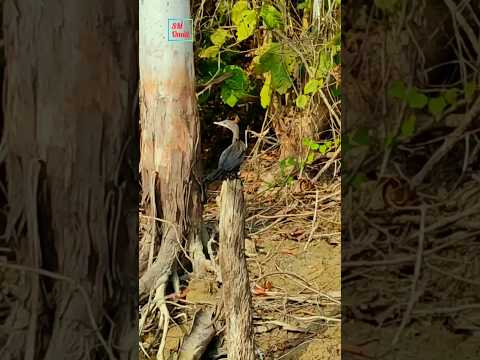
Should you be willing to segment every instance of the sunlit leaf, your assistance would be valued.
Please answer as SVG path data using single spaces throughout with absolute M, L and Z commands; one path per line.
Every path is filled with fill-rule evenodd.
M 262 88 L 260 92 L 261 105 L 263 108 L 267 108 L 270 103 L 271 99 L 271 95 L 272 91 L 271 86 L 271 73 L 267 73 L 265 76 L 265 81 Z
M 304 88 L 304 94 L 312 94 L 316 93 L 321 84 L 320 80 L 312 79 L 308 81 Z
M 304 109 L 308 103 L 310 98 L 308 95 L 301 95 L 296 98 L 296 106 L 301 109 Z
M 213 44 L 218 46 L 220 47 L 224 44 L 226 40 L 229 36 L 229 32 L 228 31 L 224 29 L 219 28 L 215 30 L 215 31 L 210 37 L 211 40 Z
M 204 49 L 202 49 L 199 54 L 199 57 L 202 58 L 212 58 L 217 56 L 219 52 L 219 46 L 215 45 L 214 45 Z
M 249 9 L 248 1 L 237 1 L 232 8 L 231 12 L 231 16 L 233 24 L 237 26 L 239 25 L 242 17 L 242 14 L 244 11 Z

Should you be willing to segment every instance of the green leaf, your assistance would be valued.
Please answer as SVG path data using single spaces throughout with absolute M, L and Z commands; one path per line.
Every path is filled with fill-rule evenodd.
M 428 101 L 428 97 L 422 93 L 419 92 L 416 88 L 412 88 L 407 91 L 406 95 L 406 99 L 409 106 L 414 109 L 421 109 L 427 105 Z
M 453 105 L 457 103 L 457 95 L 458 97 L 457 90 L 454 88 L 450 88 L 443 93 L 443 95 L 448 104 Z
M 375 4 L 379 9 L 386 10 L 393 10 L 395 7 L 398 1 L 399 0 L 375 0 Z
M 341 88 L 336 86 L 332 88 L 331 89 L 331 94 L 335 97 L 340 97 L 341 95 Z
M 401 126 L 401 134 L 406 137 L 408 137 L 412 136 L 415 132 L 416 120 L 416 116 L 413 114 L 408 117 L 408 118 L 404 120 Z M 387 146 L 389 145 L 388 143 Z
M 234 25 L 238 26 L 240 23 L 242 16 L 242 14 L 244 11 L 249 9 L 248 1 L 237 1 L 233 7 L 232 6 L 231 17 L 232 21 Z
M 263 73 L 270 72 L 272 77 L 271 88 L 281 94 L 285 94 L 292 85 L 292 81 L 289 75 L 289 64 L 294 63 L 295 61 L 295 56 L 288 50 L 284 48 L 278 43 L 272 43 L 268 49 L 260 57 L 255 67 L 256 73 Z
M 229 78 L 224 81 L 221 87 L 221 98 L 223 102 L 231 107 L 235 106 L 238 101 L 248 94 L 249 82 L 248 76 L 241 67 L 233 65 L 229 65 L 223 69 L 223 73 L 231 73 L 233 76 Z
M 308 102 L 310 98 L 308 95 L 301 95 L 296 98 L 296 106 L 301 109 L 304 109 L 308 103 Z
M 325 144 L 323 144 L 319 146 L 319 149 L 318 149 L 321 154 L 324 155 L 328 152 L 329 149 L 327 145 Z
M 268 29 L 270 29 L 281 28 L 283 24 L 282 23 L 282 16 L 280 12 L 272 5 L 263 5 L 260 12 L 260 16 L 262 17 L 264 22 Z
M 476 88 L 476 84 L 474 80 L 467 82 L 467 85 L 466 83 L 464 91 L 465 93 L 465 98 L 469 103 L 473 98 L 473 96 L 475 92 Z
M 333 61 L 332 57 L 329 53 L 323 52 L 320 55 L 319 64 L 316 73 L 316 77 L 320 79 L 323 78 L 328 75 L 335 65 Z
M 257 13 L 253 10 L 244 10 L 241 14 L 240 20 L 237 25 L 237 32 L 236 30 L 237 41 L 242 41 L 253 35 L 256 27 L 257 19 Z
M 216 44 L 205 49 L 203 49 L 200 51 L 199 56 L 201 58 L 212 58 L 217 56 L 219 52 L 220 48 Z
M 431 98 L 428 103 L 428 109 L 431 114 L 437 117 L 442 114 L 443 111 L 447 105 L 447 104 L 443 96 L 438 96 L 440 97 Z
M 308 81 L 304 88 L 304 94 L 312 94 L 316 93 L 321 83 L 320 81 L 315 79 L 312 79 Z
M 406 94 L 407 90 L 404 82 L 400 80 L 393 80 L 387 92 L 388 96 L 395 98 L 401 99 L 405 99 Z
M 261 105 L 263 108 L 267 108 L 270 103 L 271 99 L 271 95 L 272 91 L 271 86 L 271 73 L 267 73 L 265 77 L 265 81 L 260 92 Z
M 214 32 L 210 37 L 211 40 L 213 44 L 218 46 L 219 47 L 220 47 L 224 44 L 226 40 L 229 36 L 229 32 L 228 31 L 224 29 L 219 28 L 214 31 Z

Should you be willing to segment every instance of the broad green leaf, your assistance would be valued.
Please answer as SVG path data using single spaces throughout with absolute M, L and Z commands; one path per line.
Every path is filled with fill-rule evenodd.
M 406 99 L 409 106 L 414 109 L 421 109 L 427 105 L 428 101 L 428 97 L 422 93 L 419 92 L 416 88 L 412 88 L 407 91 L 406 95 Z
M 249 86 L 249 80 L 247 75 L 241 67 L 233 65 L 229 65 L 224 68 L 223 73 L 232 73 L 233 76 L 229 78 L 224 81 L 221 87 L 221 98 L 224 103 L 232 107 L 243 97 L 249 93 L 247 93 Z
M 450 88 L 443 93 L 443 95 L 448 104 L 453 105 L 457 103 L 457 95 L 458 97 L 457 90 L 454 88 Z
M 213 44 L 219 46 L 217 47 L 221 47 L 225 42 L 227 38 L 228 36 L 229 38 L 229 33 L 228 31 L 224 29 L 219 28 L 215 30 L 215 31 L 210 37 L 211 40 Z
M 224 103 L 230 106 L 230 107 L 234 107 L 237 103 L 239 99 L 239 98 L 234 95 L 235 94 L 229 93 L 231 94 L 227 95 L 225 101 L 224 99 Z
M 219 52 L 220 48 L 216 44 L 205 49 L 203 49 L 200 51 L 199 56 L 201 58 L 212 58 L 217 56 Z
M 399 80 L 393 80 L 387 92 L 388 96 L 400 99 L 405 99 L 406 94 L 407 90 L 405 85 L 403 81 Z
M 271 99 L 271 91 L 272 93 L 271 84 L 271 73 L 267 73 L 265 76 L 265 81 L 260 92 L 261 105 L 263 108 L 267 108 L 270 103 Z
M 447 105 L 447 104 L 443 96 L 438 96 L 440 97 L 431 98 L 428 103 L 428 109 L 431 114 L 437 117 L 437 116 L 441 115 L 441 114 Z
M 262 17 L 264 22 L 268 29 L 282 28 L 282 16 L 280 12 L 272 5 L 263 5 L 260 12 L 260 16 Z
M 476 89 L 476 85 L 475 81 L 468 81 L 466 85 L 464 90 L 465 92 L 465 99 L 469 102 L 473 99 L 473 95 L 474 95 Z
M 375 0 L 375 5 L 379 8 L 383 10 L 393 10 L 398 1 L 399 0 Z
M 415 132 L 416 120 L 416 116 L 413 114 L 408 117 L 408 118 L 404 120 L 401 126 L 401 134 L 406 137 L 408 137 L 412 136 Z M 387 146 L 389 145 L 388 143 Z
M 285 94 L 292 85 L 292 81 L 289 75 L 287 62 L 294 62 L 295 58 L 290 52 L 277 43 L 272 43 L 269 49 L 261 55 L 255 67 L 256 73 L 263 73 L 270 72 L 272 77 L 271 88 L 281 94 Z
M 310 98 L 308 95 L 301 95 L 296 98 L 296 106 L 301 109 L 304 109 L 308 103 L 308 102 Z
M 240 23 L 242 16 L 242 14 L 244 11 L 249 9 L 248 1 L 237 1 L 232 8 L 231 14 L 231 18 L 234 25 L 238 26 Z
M 236 30 L 237 41 L 242 41 L 253 35 L 256 27 L 257 19 L 257 15 L 255 10 L 245 10 L 240 14 L 240 19 L 237 25 L 237 32 Z
M 319 64 L 317 69 L 316 76 L 318 78 L 323 78 L 328 75 L 335 65 L 333 61 L 332 56 L 328 53 L 322 52 L 320 55 Z
M 304 88 L 304 94 L 312 94 L 316 93 L 318 89 L 321 85 L 320 81 L 315 79 L 312 79 L 308 81 Z

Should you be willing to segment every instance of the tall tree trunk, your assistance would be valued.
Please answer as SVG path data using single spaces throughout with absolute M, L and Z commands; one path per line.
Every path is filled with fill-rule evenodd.
M 136 31 L 138 18 L 137 4 L 125 0 L 106 2 L 92 0 L 38 1 L 4 0 L 4 27 L 7 76 L 5 84 L 5 141 L 7 149 L 7 168 L 8 196 L 10 208 L 7 235 L 15 241 L 18 262 L 28 269 L 21 278 L 30 290 L 25 293 L 16 313 L 11 315 L 9 323 L 16 332 L 0 359 L 70 359 L 131 358 L 136 349 L 137 236 L 135 232 L 138 216 L 138 191 L 132 173 L 125 164 L 135 152 L 135 93 L 138 79 Z M 40 268 L 48 272 L 38 274 L 28 268 Z
M 141 249 L 150 248 L 144 244 L 154 242 L 156 237 L 156 219 L 161 218 L 161 244 L 158 256 L 154 263 L 142 276 L 140 282 L 140 292 L 144 293 L 154 289 L 162 289 L 167 281 L 186 238 L 199 238 L 201 221 L 200 181 L 198 167 L 200 144 L 200 132 L 196 104 L 193 52 L 192 42 L 168 41 L 168 18 L 185 19 L 190 18 L 190 4 L 189 0 L 175 1 L 163 0 L 159 1 L 143 0 L 140 5 L 139 43 L 140 59 L 141 174 L 142 178 L 143 199 L 142 204 L 149 221 Z M 140 257 L 146 258 L 146 249 Z

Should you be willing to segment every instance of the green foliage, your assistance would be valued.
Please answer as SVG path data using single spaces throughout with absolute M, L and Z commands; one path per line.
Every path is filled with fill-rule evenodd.
M 296 98 L 296 106 L 301 109 L 304 109 L 307 105 L 310 99 L 311 98 L 307 95 L 301 95 Z
M 282 17 L 281 13 L 277 9 L 277 8 L 272 5 L 263 5 L 260 12 L 260 16 L 262 17 L 263 21 L 268 29 L 273 30 L 271 29 L 282 28 L 283 26 Z
M 199 56 L 201 58 L 213 58 L 217 57 L 218 53 L 219 53 L 220 47 L 216 45 L 213 45 L 200 51 Z
M 269 48 L 261 55 L 255 69 L 257 73 L 270 73 L 271 77 L 271 89 L 276 91 L 280 94 L 285 94 L 292 85 L 292 81 L 290 75 L 293 71 L 296 58 L 294 52 L 277 43 L 271 43 Z
M 232 21 L 236 27 L 236 37 L 238 42 L 242 41 L 253 35 L 256 27 L 257 21 L 257 14 L 255 10 L 249 9 L 248 1 L 239 1 L 233 6 L 232 13 Z
M 234 107 L 241 98 L 248 95 L 249 81 L 248 76 L 242 68 L 238 66 L 234 65 L 229 65 L 223 68 L 223 73 L 232 73 L 233 76 L 224 81 L 221 87 L 221 97 L 224 103 L 230 106 L 230 107 Z
M 260 93 L 261 105 L 263 108 L 267 108 L 270 103 L 271 99 L 272 90 L 271 85 L 271 74 L 269 73 L 265 75 L 265 81 L 263 85 Z
M 210 37 L 212 43 L 220 47 L 224 44 L 226 40 L 230 35 L 230 34 L 227 30 L 219 28 L 215 30 L 215 31 Z
M 322 81 L 316 79 L 312 79 L 308 81 L 304 88 L 304 94 L 315 94 L 321 86 L 322 85 Z
M 437 96 L 439 97 L 430 98 L 428 104 L 428 109 L 431 114 L 438 118 L 443 112 L 443 111 L 447 105 L 447 102 L 443 96 Z

